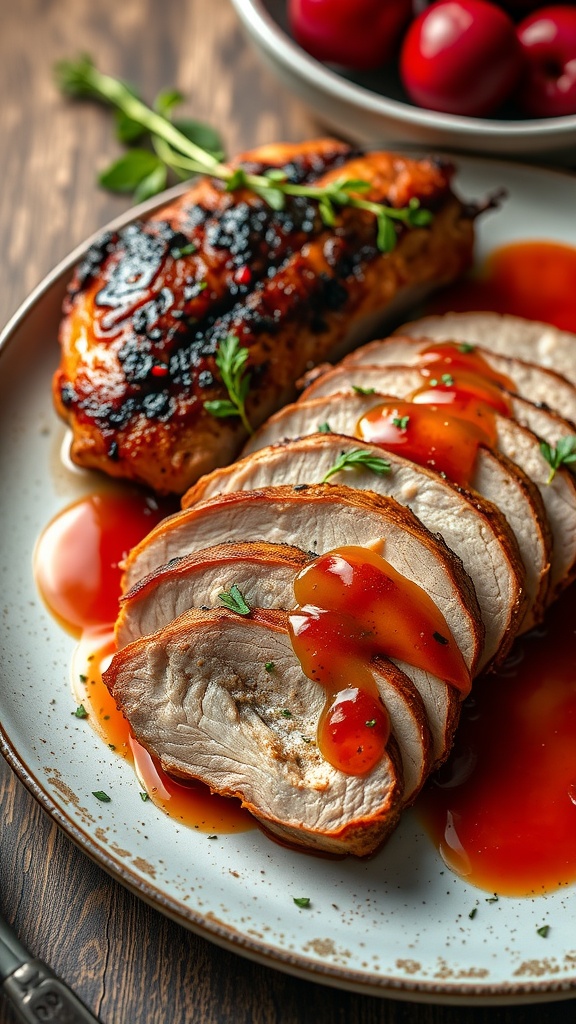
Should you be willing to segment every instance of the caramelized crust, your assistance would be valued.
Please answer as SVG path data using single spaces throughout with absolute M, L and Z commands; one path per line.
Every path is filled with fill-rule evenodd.
M 401 207 L 415 197 L 435 214 L 430 228 L 400 229 L 397 247 L 390 255 L 377 251 L 375 218 L 370 213 L 346 207 L 334 228 L 324 227 L 315 204 L 299 197 L 288 201 L 284 211 L 273 211 L 258 197 L 243 191 L 227 193 L 220 183 L 201 178 L 186 195 L 144 223 L 136 223 L 92 247 L 71 283 L 60 334 L 62 361 L 53 381 L 56 409 L 73 429 L 71 455 L 75 463 L 146 484 L 163 493 L 185 491 L 200 475 L 234 459 L 246 437 L 238 417 L 217 419 L 205 411 L 204 402 L 228 398 L 214 360 L 220 341 L 232 332 L 249 351 L 248 364 L 252 377 L 247 406 L 250 421 L 255 427 L 294 395 L 294 381 L 312 364 L 339 355 L 368 331 L 368 321 L 397 305 L 414 300 L 423 289 L 447 283 L 461 274 L 472 262 L 473 216 L 451 192 L 452 169 L 431 160 L 414 160 L 387 153 L 353 154 L 347 146 L 329 139 L 297 145 L 275 145 L 245 155 L 239 162 L 253 172 L 281 166 L 293 181 L 322 184 L 341 177 L 369 181 L 370 189 L 363 197 Z

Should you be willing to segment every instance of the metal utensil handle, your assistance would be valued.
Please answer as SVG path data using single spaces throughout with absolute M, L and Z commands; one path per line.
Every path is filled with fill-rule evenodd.
M 98 1024 L 97 1020 L 68 987 L 56 977 L 50 969 L 40 960 L 31 959 L 14 971 L 4 982 L 2 988 L 22 1021 L 26 1024 L 89 1024 Z

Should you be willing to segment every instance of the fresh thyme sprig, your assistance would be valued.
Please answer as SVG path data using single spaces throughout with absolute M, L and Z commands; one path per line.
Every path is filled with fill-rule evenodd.
M 223 383 L 229 395 L 228 399 L 204 401 L 204 407 L 207 412 L 215 417 L 220 418 L 231 416 L 239 416 L 248 434 L 254 433 L 246 413 L 245 404 L 250 385 L 251 374 L 245 366 L 248 355 L 248 350 L 240 346 L 238 336 L 229 333 L 220 343 L 214 360 L 220 372 Z
M 542 440 L 540 444 L 540 449 L 541 453 L 550 466 L 550 472 L 547 480 L 547 484 L 551 483 L 558 469 L 565 465 L 569 466 L 576 463 L 576 435 L 567 435 L 559 439 L 555 447 Z
M 382 457 L 374 455 L 370 452 L 363 449 L 352 449 L 347 452 L 343 452 L 322 479 L 320 483 L 325 483 L 334 475 L 343 470 L 360 467 L 368 469 L 378 475 L 383 475 L 391 471 L 390 463 Z
M 176 90 L 162 93 L 156 102 L 155 109 L 150 108 L 123 82 L 98 71 L 90 57 L 85 55 L 75 61 L 61 61 L 56 66 L 56 77 L 61 90 L 70 96 L 95 98 L 116 108 L 118 132 L 121 141 L 132 143 L 144 132 L 149 132 L 155 153 L 145 150 L 132 150 L 100 176 L 100 181 L 105 187 L 121 191 L 134 191 L 139 200 L 162 190 L 166 183 L 166 169 L 171 168 L 181 179 L 196 174 L 205 174 L 225 181 L 228 192 L 244 188 L 260 196 L 275 210 L 284 208 L 287 196 L 301 196 L 316 201 L 321 219 L 326 226 L 334 226 L 341 207 L 353 207 L 370 213 L 375 217 L 377 228 L 377 245 L 381 252 L 391 252 L 396 244 L 397 236 L 394 224 L 401 223 L 410 228 L 427 226 L 432 221 L 432 212 L 421 207 L 418 199 L 412 198 L 406 207 L 395 208 L 363 198 L 362 193 L 370 190 L 370 183 L 364 180 L 340 178 L 322 186 L 293 184 L 281 169 L 272 169 L 261 175 L 249 173 L 241 168 L 235 168 L 222 161 L 222 154 L 205 148 L 197 132 L 185 131 L 170 119 L 172 108 L 182 98 Z
M 218 596 L 220 601 L 226 608 L 243 616 L 249 615 L 251 610 L 242 593 L 236 584 L 232 584 L 230 591 L 220 593 Z

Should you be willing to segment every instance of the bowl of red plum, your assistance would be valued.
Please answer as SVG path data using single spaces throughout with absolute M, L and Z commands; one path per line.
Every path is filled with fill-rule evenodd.
M 548 3 L 544 0 L 305 0 L 231 0 L 244 27 L 266 64 L 290 90 L 299 96 L 327 127 L 354 141 L 365 143 L 409 143 L 494 155 L 559 159 L 576 165 L 576 3 Z

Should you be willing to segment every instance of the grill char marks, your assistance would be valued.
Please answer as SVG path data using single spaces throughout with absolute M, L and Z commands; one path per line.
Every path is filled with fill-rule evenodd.
M 289 200 L 284 211 L 273 211 L 259 198 L 246 192 L 227 193 L 221 184 L 202 179 L 187 194 L 149 220 L 96 247 L 72 282 L 61 330 L 62 364 L 54 379 L 55 406 L 73 428 L 72 459 L 80 464 L 151 485 L 158 491 L 182 493 L 200 474 L 233 459 L 244 438 L 239 418 L 215 419 L 204 410 L 204 401 L 227 398 L 214 358 L 222 337 L 234 332 L 249 351 L 251 382 L 247 413 L 255 426 L 293 395 L 295 380 L 309 364 L 335 355 L 366 316 L 380 312 L 412 288 L 450 281 L 470 264 L 473 227 L 450 190 L 450 172 L 429 161 L 411 161 L 381 153 L 356 158 L 345 145 L 329 140 L 294 146 L 268 147 L 248 156 L 244 164 L 258 170 L 283 166 L 293 180 L 304 181 L 362 178 L 371 182 L 370 198 L 403 207 L 414 195 L 438 211 L 431 228 L 400 232 L 398 248 L 389 257 L 376 252 L 374 216 L 346 208 L 336 229 L 326 229 L 308 199 Z

